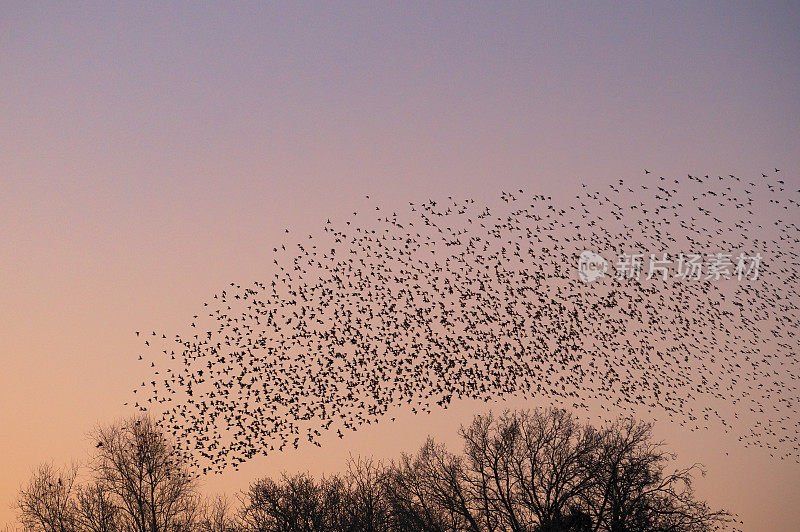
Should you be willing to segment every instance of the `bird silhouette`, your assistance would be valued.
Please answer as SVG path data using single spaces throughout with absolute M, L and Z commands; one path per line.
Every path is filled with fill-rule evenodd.
M 183 333 L 152 335 L 145 343 L 154 354 L 145 358 L 154 374 L 137 387 L 139 410 L 152 410 L 186 456 L 209 472 L 240 464 L 254 456 L 321 443 L 322 434 L 333 429 L 335 438 L 381 420 L 394 407 L 421 414 L 466 398 L 489 402 L 513 396 L 533 397 L 587 411 L 591 402 L 617 411 L 657 413 L 692 431 L 714 427 L 737 434 L 742 445 L 764 447 L 782 458 L 800 458 L 798 331 L 800 327 L 798 284 L 800 195 L 775 178 L 777 170 L 757 179 L 733 176 L 651 177 L 630 184 L 621 179 L 596 191 L 583 184 L 575 197 L 560 202 L 543 193 L 503 192 L 492 202 L 450 197 L 362 211 L 361 221 L 325 222 L 318 235 L 273 246 L 273 273 L 248 285 L 232 283 L 208 299 Z M 583 280 L 576 264 L 586 249 L 602 257 L 608 269 L 590 283 Z

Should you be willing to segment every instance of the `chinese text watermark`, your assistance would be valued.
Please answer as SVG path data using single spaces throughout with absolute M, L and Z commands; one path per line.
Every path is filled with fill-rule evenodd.
M 615 265 L 615 278 L 619 280 L 628 279 L 648 279 L 658 278 L 665 280 L 672 278 L 687 280 L 757 280 L 759 273 L 759 267 L 763 257 L 759 252 L 754 255 L 723 253 L 719 252 L 705 255 L 690 253 L 667 254 L 622 253 L 618 256 Z M 594 252 L 586 250 L 579 255 L 577 267 L 580 279 L 588 283 L 603 277 L 608 270 L 609 265 L 605 258 Z

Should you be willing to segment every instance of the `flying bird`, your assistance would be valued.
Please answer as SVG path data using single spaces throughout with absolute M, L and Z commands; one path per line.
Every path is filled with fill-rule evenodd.
M 139 385 L 137 408 L 153 410 L 160 425 L 175 436 L 181 451 L 208 472 L 238 465 L 255 456 L 321 443 L 328 430 L 337 438 L 384 419 L 391 408 L 420 413 L 447 408 L 459 400 L 494 401 L 517 395 L 586 411 L 596 404 L 607 410 L 660 416 L 692 430 L 715 428 L 736 434 L 742 445 L 763 447 L 783 458 L 800 458 L 800 363 L 799 230 L 800 191 L 789 194 L 773 176 L 682 177 L 623 180 L 595 191 L 583 184 L 572 200 L 560 204 L 541 191 L 504 193 L 490 201 L 452 196 L 410 203 L 405 210 L 392 205 L 340 226 L 327 221 L 313 238 L 271 246 L 275 255 L 266 278 L 243 286 L 231 284 L 210 297 L 185 332 L 151 337 L 153 377 Z M 593 253 L 596 274 L 590 282 L 582 277 L 577 263 L 585 250 Z

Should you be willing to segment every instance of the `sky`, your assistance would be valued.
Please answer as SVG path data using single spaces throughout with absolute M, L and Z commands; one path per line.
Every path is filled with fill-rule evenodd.
M 362 205 L 366 193 L 388 207 L 450 195 L 493 199 L 503 190 L 520 188 L 555 194 L 640 176 L 645 167 L 665 175 L 717 173 L 751 175 L 776 166 L 795 184 L 800 170 L 800 5 L 788 2 L 624 3 L 275 3 L 41 3 L 0 1 L 0 406 L 0 523 L 12 520 L 14 494 L 36 465 L 48 459 L 57 464 L 89 458 L 91 428 L 124 417 L 138 375 L 136 330 L 173 330 L 185 327 L 205 300 L 230 282 L 250 283 L 269 276 L 273 248 L 288 227 L 300 234 L 316 232 L 328 218 L 342 218 Z M 705 462 L 709 475 L 698 481 L 698 491 L 712 503 L 739 512 L 747 530 L 784 531 L 800 521 L 800 466 L 774 462 L 763 450 L 738 448 L 718 433 L 692 433 L 660 421 L 655 428 L 686 463 Z M 418 447 L 430 433 L 456 445 L 455 430 L 483 406 L 465 402 L 444 411 L 415 416 L 401 411 L 395 424 L 379 424 L 322 447 L 255 459 L 240 470 L 206 480 L 208 491 L 242 490 L 256 476 L 286 471 L 334 472 L 351 452 L 391 458 Z

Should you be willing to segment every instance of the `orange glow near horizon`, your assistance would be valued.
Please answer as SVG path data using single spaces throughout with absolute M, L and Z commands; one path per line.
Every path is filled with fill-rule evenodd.
M 272 276 L 273 248 L 285 240 L 285 227 L 300 239 L 319 232 L 328 218 L 341 221 L 373 204 L 398 212 L 412 202 L 453 197 L 494 201 L 503 189 L 548 194 L 567 205 L 584 183 L 599 189 L 622 178 L 636 181 L 646 167 L 663 176 L 694 174 L 755 175 L 778 166 L 791 190 L 800 189 L 800 44 L 796 32 L 800 14 L 798 5 L 659 5 L 501 6 L 489 4 L 355 4 L 258 7 L 256 3 L 230 7 L 181 4 L 64 5 L 9 2 L 0 7 L 0 261 L 0 526 L 12 521 L 15 492 L 39 462 L 85 461 L 91 450 L 88 431 L 132 413 L 126 406 L 142 374 L 136 330 L 182 331 L 208 298 L 232 282 L 247 284 Z M 712 430 L 691 432 L 662 416 L 655 418 L 655 434 L 678 453 L 680 463 L 704 462 L 709 474 L 697 482 L 700 496 L 740 514 L 746 530 L 790 531 L 800 520 L 800 464 L 772 459 L 765 449 L 741 447 L 734 436 Z M 340 470 L 350 453 L 390 459 L 417 449 L 429 434 L 458 450 L 457 429 L 477 412 L 547 405 L 543 398 L 516 397 L 494 404 L 463 400 L 444 410 L 416 415 L 398 406 L 395 422 L 377 423 L 341 439 L 328 435 L 322 445 L 253 459 L 238 470 L 204 479 L 204 491 L 232 493 L 259 476 L 306 470 L 316 474 Z M 608 414 L 596 404 L 587 417 L 597 422 Z M 785 221 L 800 223 L 797 209 Z

